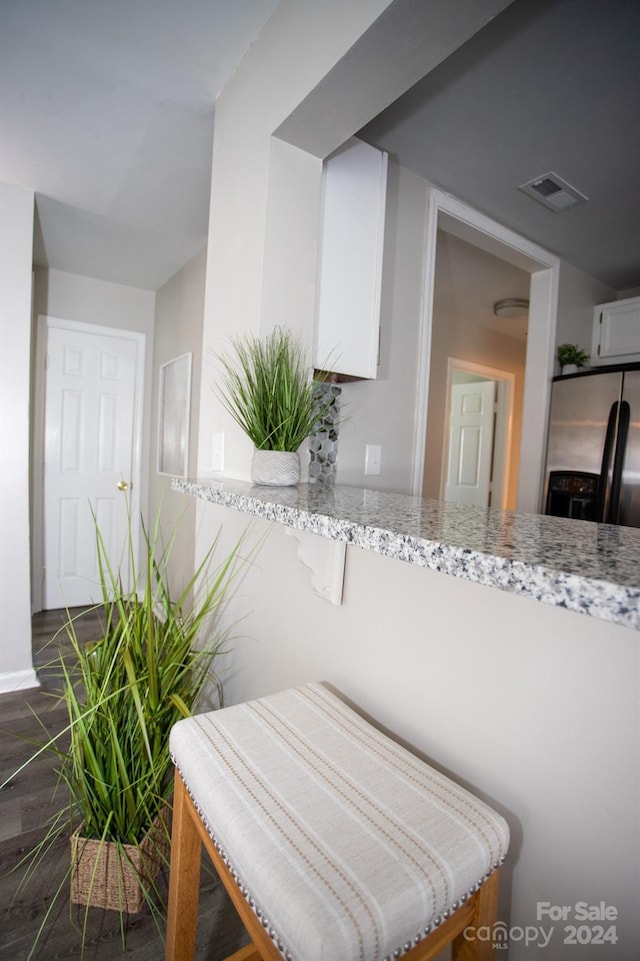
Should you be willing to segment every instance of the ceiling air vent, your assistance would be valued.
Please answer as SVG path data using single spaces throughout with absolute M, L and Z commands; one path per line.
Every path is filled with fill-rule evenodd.
M 553 172 L 549 172 L 522 185 L 518 189 L 539 202 L 549 209 L 555 212 L 560 212 L 585 202 L 589 199 Z

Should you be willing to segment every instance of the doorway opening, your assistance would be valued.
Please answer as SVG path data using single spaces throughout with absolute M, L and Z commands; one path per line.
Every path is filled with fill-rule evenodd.
M 440 499 L 452 502 L 508 508 L 514 499 L 513 486 L 512 439 L 515 377 L 513 373 L 450 357 L 447 366 L 447 380 L 445 425 L 440 483 Z
M 508 509 L 516 509 L 518 472 L 528 328 L 528 314 L 514 317 L 495 314 L 494 304 L 505 297 L 524 299 L 529 297 L 530 273 L 444 230 L 439 228 L 433 298 L 433 314 L 423 496 L 488 506 L 489 500 Z M 503 399 L 504 385 L 498 393 L 496 384 L 510 384 L 512 408 L 511 426 L 514 443 L 510 448 L 507 477 L 489 499 L 490 474 L 492 467 L 494 402 Z M 456 397 L 452 405 L 450 358 L 458 358 Z M 440 481 L 448 466 L 452 472 L 448 493 Z M 495 381 L 493 398 L 489 385 L 480 386 L 479 379 Z M 455 442 L 451 446 L 449 428 L 453 422 L 456 430 Z
M 498 224 L 452 197 L 434 189 L 431 193 L 427 227 L 424 310 L 421 329 L 413 493 L 419 496 L 438 496 L 425 490 L 425 465 L 427 450 L 427 424 L 429 409 L 433 410 L 434 398 L 430 391 L 432 376 L 431 363 L 434 340 L 434 302 L 437 241 L 439 229 L 526 271 L 530 278 L 529 295 L 530 302 L 525 355 L 524 383 L 522 393 L 522 424 L 519 438 L 512 436 L 512 452 L 519 448 L 517 490 L 514 504 L 511 490 L 510 505 L 523 512 L 536 512 L 540 509 L 549 399 L 553 365 L 559 266 L 558 258 Z M 439 488 L 441 475 L 439 462 L 435 483 Z M 445 398 L 441 391 L 441 402 L 444 407 Z M 438 458 L 443 449 L 439 441 Z
M 111 557 L 122 557 L 122 572 L 128 572 L 128 516 L 139 517 L 145 338 L 141 333 L 39 315 L 37 335 L 37 394 L 34 423 L 34 474 L 33 529 L 41 532 L 41 539 L 34 539 L 32 551 L 32 611 L 91 605 L 100 597 L 99 572 L 96 565 L 94 516 Z M 137 525 L 131 533 L 134 566 L 137 552 Z

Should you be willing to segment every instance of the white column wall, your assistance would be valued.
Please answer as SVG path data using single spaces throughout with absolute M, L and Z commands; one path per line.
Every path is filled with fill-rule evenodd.
M 2 629 L 0 633 L 0 691 L 37 684 L 31 657 L 31 615 L 29 519 L 29 443 L 32 262 L 34 192 L 21 187 L 0 183 L 0 509 L 2 540 L 0 554 L 0 608 L 2 612 Z

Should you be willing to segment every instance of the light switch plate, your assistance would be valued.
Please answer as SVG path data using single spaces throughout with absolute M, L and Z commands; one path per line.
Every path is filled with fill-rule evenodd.
M 365 475 L 380 475 L 381 471 L 381 467 L 382 447 L 379 445 L 367 444 L 365 450 Z
M 224 432 L 215 432 L 212 434 L 211 463 L 211 470 L 216 471 L 224 471 Z

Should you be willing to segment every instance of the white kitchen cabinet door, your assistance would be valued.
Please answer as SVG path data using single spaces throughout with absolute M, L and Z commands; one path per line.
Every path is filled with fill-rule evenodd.
M 640 360 L 640 298 L 636 297 L 597 306 L 594 310 L 594 320 L 591 365 L 634 362 Z
M 377 373 L 387 172 L 387 154 L 353 138 L 325 161 L 323 173 L 323 211 L 319 266 L 314 365 L 319 368 L 360 378 L 375 378 Z

